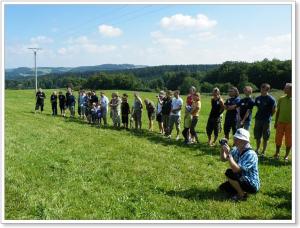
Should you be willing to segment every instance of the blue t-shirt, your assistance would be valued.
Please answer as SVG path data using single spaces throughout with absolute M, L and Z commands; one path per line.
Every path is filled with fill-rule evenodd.
M 258 96 L 255 100 L 255 104 L 257 107 L 257 112 L 255 118 L 257 120 L 267 121 L 271 121 L 273 107 L 274 109 L 276 106 L 276 102 L 274 98 L 270 95 L 266 95 L 268 96 Z
M 240 97 L 231 97 L 227 99 L 224 104 L 226 106 L 237 105 L 240 101 Z M 234 110 L 227 110 L 226 115 L 225 119 L 226 117 L 227 121 L 228 119 L 233 120 L 237 119 L 236 118 L 236 116 L 237 112 L 235 108 Z
M 231 154 L 236 163 L 238 164 L 241 169 L 241 179 L 243 179 L 243 178 L 248 181 L 248 183 L 252 186 L 258 191 L 260 187 L 260 183 L 258 167 L 258 159 L 257 155 L 254 150 L 250 149 L 241 155 L 237 148 L 238 147 L 233 147 L 231 151 Z
M 238 102 L 237 107 L 239 107 L 240 111 L 240 116 L 241 120 L 243 119 L 248 109 L 249 110 L 250 110 L 249 116 L 247 117 L 245 121 L 250 121 L 252 116 L 252 111 L 253 107 L 255 104 L 254 100 L 250 97 L 246 97 L 242 99 L 241 99 L 239 103 Z

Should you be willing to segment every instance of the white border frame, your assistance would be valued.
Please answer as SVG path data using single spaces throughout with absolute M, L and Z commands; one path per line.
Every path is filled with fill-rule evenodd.
M 295 146 L 296 134 L 295 124 L 292 124 L 292 170 L 292 220 L 5 220 L 5 193 L 4 182 L 5 178 L 4 174 L 5 166 L 4 146 L 5 142 L 4 138 L 5 134 L 5 111 L 4 113 L 5 105 L 5 83 L 4 46 L 5 29 L 4 26 L 4 11 L 5 5 L 21 5 L 25 4 L 40 5 L 79 5 L 83 4 L 87 5 L 91 4 L 106 5 L 147 5 L 151 4 L 156 5 L 212 5 L 287 5 L 292 5 L 291 19 L 292 23 L 292 82 L 293 86 L 292 95 L 293 96 L 292 103 L 293 108 L 292 113 L 292 122 L 295 123 L 296 105 L 295 98 L 296 100 L 295 64 L 296 66 L 295 41 L 296 33 L 295 26 L 295 1 L 277 2 L 201 2 L 8 2 L 4 1 L 1 2 L 2 16 L 2 25 L 1 29 L 2 39 L 2 72 L 3 78 L 1 79 L 2 85 L 1 90 L 2 88 L 1 100 L 2 104 L 1 115 L 1 126 L 3 126 L 1 136 L 2 164 L 1 171 L 2 184 L 1 205 L 1 223 L 8 224 L 41 224 L 45 223 L 52 224 L 70 224 L 74 223 L 83 224 L 92 223 L 120 224 L 124 223 L 127 224 L 140 223 L 163 224 L 163 223 L 170 224 L 178 223 L 181 224 L 187 224 L 212 223 L 210 224 L 231 223 L 247 224 L 250 223 L 274 223 L 287 224 L 296 222 L 295 215 L 295 203 L 296 199 L 295 176 L 296 156 L 295 152 L 296 148 Z

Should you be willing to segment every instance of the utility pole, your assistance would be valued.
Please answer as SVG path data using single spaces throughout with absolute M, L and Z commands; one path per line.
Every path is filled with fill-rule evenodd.
M 37 70 L 36 59 L 37 51 L 42 50 L 41 48 L 29 48 L 27 49 L 33 50 L 34 54 L 34 60 L 35 74 L 35 80 L 36 78 L 35 83 L 36 81 L 35 85 L 36 83 L 36 93 L 38 89 L 37 88 Z

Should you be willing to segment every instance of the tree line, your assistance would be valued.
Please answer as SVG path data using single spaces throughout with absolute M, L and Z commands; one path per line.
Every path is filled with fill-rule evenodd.
M 219 87 L 221 91 L 227 91 L 230 86 L 235 86 L 241 89 L 246 85 L 251 85 L 255 91 L 259 88 L 262 83 L 267 82 L 275 89 L 282 89 L 284 85 L 292 80 L 291 60 L 282 61 L 275 59 L 271 60 L 265 59 L 262 61 L 257 61 L 252 63 L 232 61 L 227 61 L 220 65 L 201 65 L 197 69 L 196 65 L 161 66 L 109 72 L 94 72 L 55 74 L 46 75 L 38 77 L 38 86 L 45 89 L 64 88 L 71 84 L 74 89 L 117 89 L 147 91 L 156 91 L 169 89 L 174 90 L 178 89 L 187 94 L 188 88 L 192 85 L 202 92 L 211 92 L 214 87 Z M 35 77 L 26 77 L 26 78 L 15 80 L 5 80 L 5 89 L 30 89 L 35 88 Z

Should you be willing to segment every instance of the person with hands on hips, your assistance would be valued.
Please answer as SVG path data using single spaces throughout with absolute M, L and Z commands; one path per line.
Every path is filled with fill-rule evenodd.
M 225 175 L 227 177 L 228 181 L 220 185 L 219 189 L 231 194 L 233 201 L 246 200 L 248 193 L 256 193 L 260 187 L 260 183 L 258 167 L 258 158 L 256 152 L 251 148 L 250 141 L 250 136 L 249 132 L 245 129 L 239 128 L 234 135 L 234 146 L 231 150 L 228 144 L 228 140 L 224 139 L 220 140 L 221 148 L 220 157 L 223 162 L 228 161 L 230 168 L 226 170 Z

